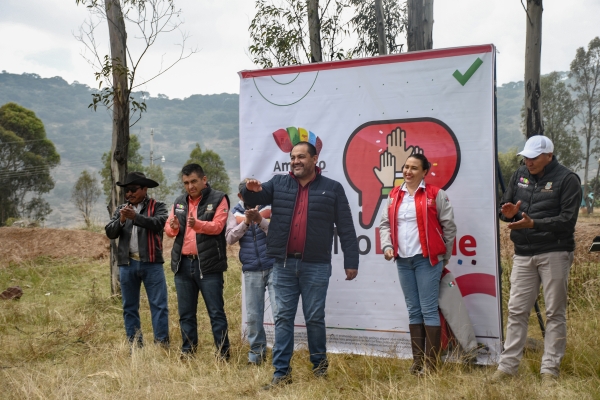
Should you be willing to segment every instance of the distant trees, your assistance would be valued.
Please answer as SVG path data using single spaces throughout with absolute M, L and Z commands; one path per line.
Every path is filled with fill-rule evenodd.
M 94 205 L 102 193 L 101 189 L 98 185 L 98 179 L 86 170 L 83 170 L 72 189 L 71 200 L 79 211 L 84 219 L 85 225 L 89 228 L 92 224 L 91 219 L 91 215 Z
M 518 169 L 520 165 L 520 161 L 521 157 L 517 155 L 518 149 L 515 147 L 510 149 L 503 153 L 498 153 L 498 159 L 503 180 L 506 186 L 514 172 Z
M 109 160 L 111 161 L 111 192 L 109 210 L 111 214 L 124 199 L 124 192 L 113 184 L 125 178 L 127 171 L 127 160 L 130 137 L 129 128 L 138 121 L 146 107 L 145 101 L 133 97 L 133 91 L 166 72 L 179 62 L 196 52 L 185 48 L 187 37 L 182 31 L 179 55 L 171 62 L 161 63 L 155 72 L 142 79 L 138 78 L 138 72 L 144 58 L 160 36 L 177 31 L 183 22 L 180 18 L 181 11 L 176 9 L 173 0 L 75 0 L 76 4 L 86 5 L 90 12 L 90 18 L 81 28 L 76 38 L 84 44 L 90 55 L 85 58 L 93 68 L 100 91 L 93 93 L 91 107 L 95 110 L 99 104 L 113 110 L 113 137 Z M 105 55 L 99 47 L 95 33 L 96 27 L 102 22 L 107 22 L 110 42 L 110 55 Z M 113 273 L 117 270 L 115 265 Z
M 130 137 L 130 127 L 138 121 L 146 107 L 144 100 L 135 100 L 132 95 L 134 90 L 166 72 L 180 61 L 190 56 L 195 50 L 187 51 L 185 45 L 186 35 L 182 32 L 179 55 L 172 62 L 160 65 L 155 73 L 149 73 L 149 79 L 138 79 L 139 67 L 158 37 L 171 32 L 177 31 L 182 22 L 179 18 L 181 12 L 175 9 L 173 0 L 75 0 L 76 4 L 84 4 L 90 10 L 90 19 L 81 29 L 79 35 L 75 37 L 82 42 L 92 55 L 86 59 L 94 69 L 100 91 L 92 94 L 92 102 L 90 106 L 95 110 L 98 105 L 103 105 L 112 110 L 113 125 L 111 150 L 109 155 L 111 176 L 111 194 L 108 208 L 110 213 L 114 212 L 119 204 L 124 202 L 124 191 L 113 183 L 125 180 L 127 172 L 127 160 Z M 116 258 L 116 242 L 112 239 L 110 260 L 111 276 L 111 293 L 120 292 L 118 268 Z M 110 55 L 100 50 L 94 33 L 96 28 L 102 21 L 108 24 Z M 137 112 L 139 117 L 131 122 Z M 133 46 L 131 39 L 138 44 Z
M 143 157 L 139 152 L 141 147 L 138 137 L 134 134 L 131 134 L 129 142 L 127 160 L 127 170 L 130 172 L 144 172 Z M 109 199 L 114 185 L 111 175 L 111 161 L 110 152 L 105 152 L 102 156 L 102 161 L 103 167 L 100 172 L 102 188 L 104 195 Z
M 320 2 L 316 0 L 286 0 L 282 3 L 271 0 L 256 0 L 256 13 L 250 24 L 249 30 L 251 42 L 249 49 L 253 62 L 264 68 L 315 62 L 346 59 L 356 56 L 371 56 L 380 54 L 378 42 L 377 17 L 375 10 L 375 0 L 329 0 Z M 389 53 L 401 52 L 402 46 L 397 41 L 399 34 L 405 30 L 405 7 L 396 0 L 381 0 L 384 16 L 385 43 Z M 357 38 L 356 44 L 343 47 L 344 38 Z
M 540 80 L 541 91 L 541 95 L 540 99 L 543 105 L 544 125 L 544 135 L 550 138 L 554 145 L 554 153 L 560 163 L 571 169 L 579 169 L 582 157 L 580 140 L 574 127 L 574 120 L 577 113 L 576 103 L 572 98 L 567 86 L 562 79 L 562 75 L 558 72 L 551 72 L 550 74 L 542 76 Z M 524 105 L 521 111 L 521 128 L 526 136 L 527 116 Z
M 201 165 L 211 187 L 228 194 L 230 190 L 230 180 L 226 170 L 225 165 L 219 154 L 211 150 L 205 150 L 203 151 L 197 142 L 195 147 L 191 152 L 189 158 L 184 165 L 195 163 Z
M 148 166 L 144 168 L 144 172 L 147 177 L 154 180 L 159 183 L 159 186 L 155 188 L 148 188 L 148 196 L 149 196 L 159 201 L 165 202 L 169 202 L 171 200 L 169 197 L 174 194 L 177 183 L 173 185 L 169 185 L 161 165 L 159 164 L 154 164 Z
M 398 43 L 401 34 L 406 31 L 406 2 L 395 0 L 381 0 L 383 23 L 383 41 L 386 48 L 385 52 L 380 51 L 379 40 L 377 10 L 375 6 L 377 2 L 373 0 L 348 0 L 349 5 L 353 7 L 355 11 L 353 16 L 349 22 L 352 31 L 357 37 L 356 43 L 350 51 L 352 57 L 363 57 L 374 56 L 382 54 L 389 54 L 400 53 L 403 49 L 403 44 Z
M 60 156 L 56 151 L 54 144 L 46 136 L 43 122 L 31 111 L 15 103 L 8 103 L 0 107 L 0 226 L 9 218 L 28 217 L 32 219 L 43 221 L 51 212 L 50 206 L 41 196 L 54 188 L 54 182 L 49 171 L 60 163 Z
M 582 155 L 581 150 L 581 145 L 573 124 L 577 113 L 576 104 L 561 76 L 558 72 L 553 72 L 540 78 L 541 91 L 541 100 L 543 107 L 544 135 L 550 138 L 554 145 L 554 154 L 563 165 L 571 169 L 576 169 L 580 168 Z
M 583 157 L 584 175 L 583 179 L 584 187 L 584 198 L 587 199 L 590 192 L 590 188 L 588 184 L 588 177 L 590 162 L 595 154 L 599 152 L 598 140 L 600 137 L 600 37 L 595 37 L 588 45 L 587 51 L 582 47 L 577 49 L 575 57 L 570 66 L 570 77 L 574 79 L 574 83 L 570 85 L 576 96 L 577 118 L 581 121 L 581 126 L 578 131 L 579 136 L 583 139 L 584 148 Z M 588 212 L 592 211 L 592 205 L 589 201 Z
M 141 146 L 138 136 L 133 133 L 130 137 L 129 148 L 128 146 L 127 168 L 129 172 L 135 171 L 144 173 L 147 177 L 156 181 L 159 183 L 159 187 L 147 190 L 149 196 L 161 201 L 170 200 L 167 198 L 174 193 L 174 187 L 169 185 L 161 165 L 157 164 L 146 166 L 143 165 L 143 157 L 140 152 Z M 113 184 L 111 178 L 110 153 L 106 151 L 102 156 L 103 169 L 100 172 L 103 194 L 108 197 L 110 196 Z

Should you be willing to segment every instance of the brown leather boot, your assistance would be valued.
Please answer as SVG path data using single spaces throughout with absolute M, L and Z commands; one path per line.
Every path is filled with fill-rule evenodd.
M 425 328 L 423 324 L 409 324 L 409 328 L 411 340 L 411 344 L 413 357 L 413 363 L 409 370 L 411 374 L 417 374 L 421 373 L 423 366 L 425 346 Z
M 441 340 L 441 326 L 425 326 L 426 338 L 426 348 L 425 369 L 430 372 L 434 372 L 436 370 L 440 360 Z

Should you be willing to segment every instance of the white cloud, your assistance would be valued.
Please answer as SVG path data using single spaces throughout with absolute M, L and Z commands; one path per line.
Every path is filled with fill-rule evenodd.
M 176 6 L 182 9 L 185 23 L 181 28 L 191 34 L 188 43 L 191 47 L 197 47 L 200 51 L 142 89 L 154 94 L 164 93 L 172 97 L 186 97 L 192 94 L 239 92 L 238 70 L 256 68 L 247 55 L 249 23 L 254 14 L 254 0 L 201 1 L 193 0 L 175 0 Z M 44 77 L 60 75 L 69 82 L 75 80 L 95 87 L 93 72 L 80 55 L 84 47 L 72 37 L 88 14 L 85 7 L 76 5 L 74 0 L 3 0 L 0 18 L 0 70 L 16 73 L 36 73 Z M 497 46 L 497 75 L 499 84 L 523 79 L 525 44 L 525 13 L 519 0 L 495 0 L 491 1 L 471 0 L 435 0 L 434 5 L 434 48 L 440 48 L 492 43 Z M 596 17 L 580 17 L 600 15 L 600 2 L 596 0 L 544 0 L 543 24 L 542 74 L 556 70 L 567 71 L 577 47 L 585 46 L 594 37 L 600 35 Z M 159 68 L 162 56 L 167 60 L 176 56 L 178 39 L 177 35 L 169 35 L 160 39 L 148 55 L 140 70 L 140 77 L 148 78 Z M 105 34 L 100 32 L 99 39 L 106 45 Z M 106 31 L 103 24 L 99 29 Z

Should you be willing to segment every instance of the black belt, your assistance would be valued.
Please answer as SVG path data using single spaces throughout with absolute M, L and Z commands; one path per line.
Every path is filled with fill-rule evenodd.
M 301 259 L 303 255 L 302 253 L 288 253 L 287 256 L 287 258 L 292 258 Z
M 198 259 L 198 255 L 194 254 L 190 255 L 183 255 L 181 256 L 192 260 Z

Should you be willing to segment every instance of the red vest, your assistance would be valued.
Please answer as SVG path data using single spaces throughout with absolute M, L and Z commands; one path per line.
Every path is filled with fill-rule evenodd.
M 438 219 L 436 200 L 437 195 L 440 189 L 431 185 L 426 185 L 425 189 L 419 187 L 415 193 L 415 203 L 419 238 L 424 257 L 429 257 L 431 264 L 435 266 L 438 262 L 438 256 L 446 253 L 446 245 L 443 235 L 443 231 Z M 395 258 L 398 258 L 398 236 L 397 217 L 399 208 L 405 193 L 400 186 L 395 186 L 389 194 L 390 201 L 388 208 L 388 214 L 390 225 L 390 234 Z

